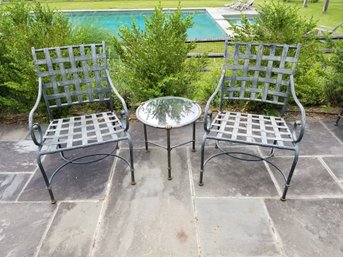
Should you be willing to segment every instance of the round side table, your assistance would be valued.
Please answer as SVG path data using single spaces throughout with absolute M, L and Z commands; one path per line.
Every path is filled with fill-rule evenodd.
M 195 152 L 195 123 L 201 114 L 201 107 L 193 101 L 185 98 L 169 96 L 167 97 L 160 97 L 144 102 L 137 108 L 136 113 L 138 120 L 142 122 L 144 127 L 144 131 L 145 147 L 148 152 L 149 143 L 167 150 L 168 166 L 168 180 L 172 180 L 171 171 L 171 150 L 177 147 L 190 143 L 192 143 L 192 148 Z M 177 145 L 171 146 L 170 131 L 173 128 L 179 128 L 193 123 L 193 133 L 192 140 Z M 147 136 L 147 126 L 157 128 L 166 129 L 167 133 L 167 147 L 152 142 L 149 142 Z

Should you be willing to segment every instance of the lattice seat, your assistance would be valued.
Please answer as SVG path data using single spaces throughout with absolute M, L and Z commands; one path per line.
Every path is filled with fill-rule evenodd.
M 285 181 L 285 186 L 280 200 L 285 200 L 294 170 L 298 160 L 299 152 L 298 144 L 301 140 L 304 133 L 306 118 L 305 112 L 295 93 L 294 84 L 294 74 L 300 51 L 300 45 L 295 46 L 282 44 L 244 43 L 231 43 L 226 41 L 225 46 L 223 71 L 216 89 L 207 102 L 205 109 L 204 128 L 205 132 L 201 148 L 201 160 L 199 185 L 203 186 L 204 167 L 211 159 L 223 155 L 249 161 L 264 161 L 271 165 L 279 171 Z M 260 114 L 233 112 L 224 109 L 224 107 L 230 106 L 230 102 L 236 102 L 249 101 L 272 105 L 280 110 L 280 116 L 268 116 Z M 290 170 L 287 175 L 274 164 L 270 160 L 273 155 L 275 148 L 294 151 L 294 158 Z M 225 142 L 229 143 L 254 145 L 272 149 L 269 156 L 264 157 L 245 152 L 230 151 L 230 145 L 223 147 Z M 301 120 L 294 122 L 294 129 L 290 129 L 283 118 L 286 111 L 289 95 L 291 95 L 300 112 Z M 205 160 L 205 148 L 208 140 L 214 140 L 218 150 Z M 209 108 L 213 102 L 219 102 L 219 110 L 214 118 Z
M 93 114 L 53 120 L 49 125 L 43 138 L 44 143 L 42 148 L 41 153 L 49 153 L 81 148 L 88 146 L 106 143 L 113 141 L 117 141 L 121 138 L 125 138 L 123 127 L 120 121 L 114 112 L 102 112 Z
M 54 176 L 68 164 L 86 164 L 101 160 L 108 156 L 117 157 L 127 163 L 131 172 L 131 184 L 135 184 L 132 141 L 129 131 L 129 116 L 125 101 L 119 94 L 111 81 L 107 61 L 105 43 L 96 44 L 88 44 L 37 49 L 31 48 L 39 83 L 37 100 L 29 115 L 29 126 L 32 140 L 38 147 L 37 162 L 48 190 L 52 203 L 56 202 L 52 191 L 51 184 Z M 106 112 L 90 113 L 77 116 L 60 115 L 66 114 L 67 109 L 82 104 L 96 104 L 96 108 L 102 104 L 102 108 L 107 107 Z M 32 121 L 42 97 L 46 105 L 50 123 L 44 135 L 40 125 Z M 41 160 L 43 155 L 59 153 L 65 163 L 52 171 L 49 178 Z M 99 145 L 113 142 L 113 150 L 108 153 L 93 152 L 87 153 L 87 147 Z M 120 141 L 127 141 L 129 148 L 129 160 L 115 153 Z M 82 151 L 77 151 L 77 156 L 73 155 L 69 158 L 65 157 L 65 152 L 82 148 Z M 115 100 L 117 106 L 121 106 L 120 120 L 114 111 Z M 77 110 L 90 110 L 86 108 Z
M 209 137 L 214 137 L 218 140 L 223 140 L 246 144 L 250 144 L 274 147 L 276 144 L 279 148 L 294 149 L 294 140 L 291 132 L 284 119 L 280 117 L 241 113 L 237 112 L 224 112 L 217 115 L 212 123 L 212 128 Z

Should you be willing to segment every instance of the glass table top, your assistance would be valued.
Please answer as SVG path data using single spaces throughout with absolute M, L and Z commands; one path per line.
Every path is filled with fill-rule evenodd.
M 173 97 L 169 96 L 167 97 L 161 97 L 153 99 L 143 103 L 137 108 L 136 113 L 137 118 L 144 124 L 154 127 L 161 128 L 175 128 L 185 126 L 194 122 L 200 117 L 201 113 L 201 109 L 199 105 L 191 100 L 185 98 L 179 97 Z

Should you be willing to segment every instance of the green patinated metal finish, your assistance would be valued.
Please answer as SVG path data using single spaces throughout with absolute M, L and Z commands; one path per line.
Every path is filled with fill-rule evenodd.
M 201 158 L 201 171 L 199 184 L 203 186 L 203 176 L 204 166 L 213 158 L 224 154 L 238 159 L 252 161 L 265 161 L 275 168 L 281 174 L 285 181 L 285 185 L 281 200 L 285 200 L 287 192 L 299 155 L 298 144 L 303 137 L 306 120 L 305 110 L 296 97 L 293 78 L 300 51 L 300 45 L 249 43 L 231 43 L 227 41 L 225 45 L 223 71 L 218 86 L 208 101 L 205 110 L 205 116 L 204 125 L 205 133 L 202 145 Z M 231 101 L 253 101 L 275 105 L 280 107 L 280 116 L 270 116 L 257 113 L 246 113 L 224 110 L 224 106 Z M 294 151 L 294 159 L 288 176 L 270 161 L 275 148 Z M 221 146 L 225 142 L 230 143 L 254 145 L 272 149 L 267 157 L 256 156 L 246 153 L 229 151 Z M 291 94 L 300 112 L 300 121 L 294 122 L 294 129 L 290 129 L 283 117 L 287 107 L 288 99 Z M 204 153 L 207 140 L 214 140 L 220 153 L 215 153 L 205 160 Z M 212 119 L 212 113 L 209 108 L 216 96 L 220 98 L 220 108 L 216 116 Z M 242 155 L 248 157 L 243 159 Z
M 96 44 L 89 44 L 73 46 L 67 46 L 39 49 L 32 48 L 32 53 L 39 80 L 38 96 L 35 104 L 29 115 L 29 126 L 31 135 L 34 142 L 38 147 L 37 161 L 50 195 L 51 201 L 55 204 L 55 199 L 51 187 L 53 177 L 69 163 L 86 164 L 101 160 L 108 156 L 115 156 L 126 162 L 131 170 L 131 183 L 135 185 L 133 158 L 133 149 L 131 137 L 128 131 L 129 127 L 129 116 L 125 101 L 118 93 L 110 78 L 107 62 L 105 43 Z M 100 112 L 90 113 L 82 115 L 57 117 L 56 110 L 75 105 L 100 103 L 99 102 L 107 103 L 108 110 Z M 48 178 L 41 161 L 41 156 L 58 152 L 65 163 L 59 167 Z M 87 150 L 81 151 L 81 155 L 71 159 L 66 158 L 65 152 L 99 145 L 112 142 L 115 148 L 109 153 L 87 154 Z M 33 122 L 33 116 L 43 96 L 50 121 L 44 136 L 40 125 Z M 116 154 L 116 148 L 119 141 L 128 141 L 130 156 L 129 161 Z M 114 98 L 118 101 L 122 108 L 119 119 L 113 108 Z M 97 158 L 89 158 L 97 155 Z
M 335 124 L 337 127 L 340 120 L 343 116 L 343 108 L 340 113 L 337 115 L 337 119 Z

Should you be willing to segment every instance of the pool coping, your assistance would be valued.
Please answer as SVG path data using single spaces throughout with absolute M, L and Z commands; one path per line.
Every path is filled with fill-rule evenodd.
M 233 32 L 231 24 L 227 21 L 227 18 L 232 17 L 230 18 L 242 17 L 240 16 L 245 15 L 248 17 L 253 17 L 257 15 L 258 14 L 255 8 L 252 8 L 248 10 L 240 11 L 234 9 L 229 7 L 223 7 L 221 8 L 205 8 L 206 10 L 210 15 L 213 19 L 228 36 L 230 39 L 233 35 Z
M 232 17 L 232 18 L 239 17 L 245 15 L 249 17 L 253 17 L 257 15 L 257 12 L 255 8 L 250 9 L 241 11 L 228 7 L 216 7 L 212 8 L 201 7 L 197 8 L 183 8 L 180 10 L 189 11 L 206 11 L 216 23 L 226 34 L 229 38 L 233 36 L 233 31 L 229 29 L 233 26 L 227 21 L 227 18 Z M 156 8 L 144 8 L 142 9 L 111 9 L 79 10 L 58 10 L 58 12 L 68 13 L 69 12 L 118 12 L 141 11 L 154 11 Z M 175 10 L 178 8 L 163 8 L 163 10 Z

